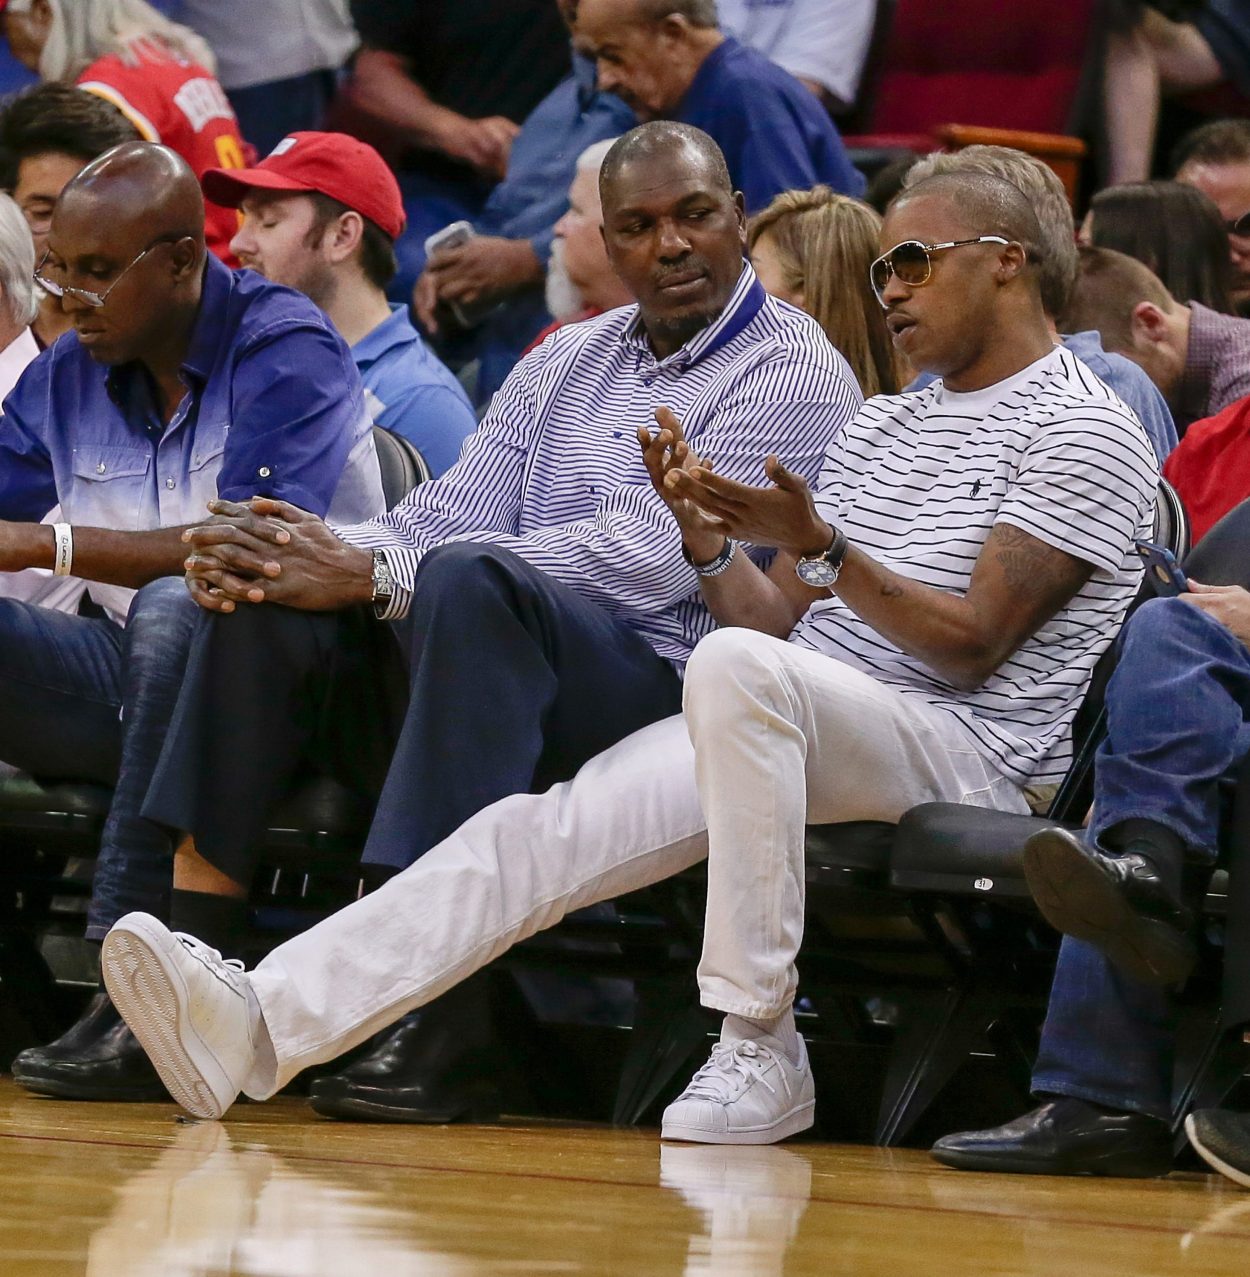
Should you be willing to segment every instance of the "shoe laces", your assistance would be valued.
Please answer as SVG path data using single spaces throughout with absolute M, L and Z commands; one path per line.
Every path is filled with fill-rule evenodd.
M 227 983 L 238 990 L 241 986 L 240 978 L 245 972 L 245 965 L 240 959 L 225 959 L 220 952 L 188 933 L 174 932 L 175 937 L 191 955 L 199 960 L 211 971 L 220 977 L 224 976 Z
M 704 1099 L 722 1103 L 734 1098 L 754 1082 L 758 1082 L 774 1095 L 777 1089 L 766 1076 L 767 1072 L 779 1063 L 776 1053 L 768 1047 L 751 1038 L 728 1043 L 717 1043 L 713 1048 L 710 1058 L 696 1073 L 680 1099 Z M 778 1067 L 777 1072 L 788 1096 L 791 1088 L 784 1070 Z

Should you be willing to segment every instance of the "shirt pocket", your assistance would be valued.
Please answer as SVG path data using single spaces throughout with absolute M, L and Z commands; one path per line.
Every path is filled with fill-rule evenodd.
M 218 482 L 221 472 L 228 430 L 228 426 L 223 424 L 213 427 L 200 426 L 197 430 L 194 444 L 187 462 L 188 469 L 187 480 L 192 507 L 187 517 L 193 521 L 206 516 L 206 503 L 218 497 Z
M 66 517 L 73 523 L 119 530 L 145 530 L 159 525 L 159 513 L 148 479 L 153 459 L 150 450 L 116 445 L 93 445 L 73 449 L 71 462 L 72 478 L 69 500 L 61 502 Z

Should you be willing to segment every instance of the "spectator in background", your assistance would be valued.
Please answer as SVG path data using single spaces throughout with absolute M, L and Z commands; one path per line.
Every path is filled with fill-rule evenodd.
M 1176 489 L 1189 517 L 1192 540 L 1196 543 L 1230 510 L 1250 495 L 1250 401 L 1250 397 L 1235 401 L 1214 416 L 1193 423 L 1164 467 L 1164 476 Z
M 112 103 L 127 117 L 145 141 L 164 143 L 183 157 L 198 177 L 209 167 L 244 167 L 244 146 L 232 108 L 214 74 L 215 60 L 210 49 L 196 33 L 169 20 L 142 0 L 9 0 L 3 14 L 5 35 L 15 56 L 45 81 L 72 82 Z M 217 208 L 205 225 L 209 250 L 229 260 L 228 244 L 236 225 L 233 213 Z
M 477 235 L 457 248 L 438 251 L 421 275 L 414 294 L 416 314 L 428 332 L 454 336 L 462 331 L 449 309 L 451 302 L 479 310 L 497 306 L 465 339 L 456 340 L 452 348 L 458 360 L 479 359 L 474 398 L 484 405 L 549 318 L 544 302 L 543 278 L 550 261 L 555 224 L 567 208 L 567 192 L 574 177 L 574 163 L 588 146 L 626 131 L 636 123 L 632 111 L 617 97 L 597 91 L 593 62 L 573 51 L 571 72 L 530 112 L 512 146 L 504 179 L 496 186 L 474 224 Z M 571 25 L 574 0 L 548 0 Z M 425 250 L 408 236 L 408 255 Z
M 1226 80 L 1250 96 L 1250 8 L 1241 0 L 1197 0 L 1193 4 L 1166 0 L 1117 0 L 1104 68 L 1104 101 L 1108 138 L 1108 184 L 1143 181 L 1150 176 L 1162 95 L 1212 87 Z
M 359 43 L 350 18 L 348 0 L 202 0 L 181 0 L 177 17 L 206 40 L 217 58 L 217 76 L 231 103 L 244 138 L 264 156 L 288 133 L 319 129 L 334 94 L 338 72 Z
M 230 247 L 242 263 L 275 282 L 304 292 L 325 312 L 350 348 L 365 389 L 365 402 L 374 423 L 408 439 L 420 452 L 434 475 L 440 474 L 456 461 L 462 441 L 476 428 L 476 417 L 456 378 L 428 349 L 408 319 L 406 306 L 389 304 L 384 290 L 395 272 L 394 242 L 403 232 L 404 211 L 396 178 L 373 147 L 340 133 L 301 132 L 284 139 L 260 165 L 242 172 L 215 168 L 204 173 L 202 185 L 209 202 L 241 210 L 242 218 Z
M 1232 301 L 1240 313 L 1250 306 L 1250 224 L 1238 229 L 1238 222 L 1250 213 L 1250 118 L 1213 121 L 1194 130 L 1181 139 L 1173 153 L 1172 164 L 1176 180 L 1197 187 L 1215 203 L 1228 231 L 1232 273 Z
M 880 216 L 865 204 L 819 185 L 811 190 L 788 192 L 778 196 L 748 224 L 748 245 L 751 263 L 768 293 L 809 313 L 850 364 L 865 398 L 880 394 L 896 394 L 900 388 L 898 366 L 881 305 L 872 289 L 868 270 L 879 253 Z
M 1105 248 L 1080 248 L 1080 274 L 1064 320 L 1072 330 L 1095 329 L 1107 350 L 1124 355 L 1144 369 L 1168 402 L 1181 437 L 1192 422 L 1211 415 L 1250 392 L 1250 320 L 1216 313 L 1199 303 L 1180 305 L 1147 266 L 1128 256 Z
M 1081 230 L 1080 243 L 1123 253 L 1145 264 L 1177 300 L 1195 301 L 1209 309 L 1226 314 L 1233 313 L 1230 237 L 1215 203 L 1194 186 L 1178 182 L 1154 181 L 1109 188 L 1095 195 Z
M 578 158 L 575 176 L 569 190 L 569 208 L 556 224 L 546 284 L 546 304 L 555 321 L 535 339 L 531 349 L 564 324 L 594 317 L 619 306 L 632 304 L 633 296 L 614 270 L 608 257 L 602 233 L 602 204 L 599 189 L 599 173 L 604 159 L 616 139 L 606 139 L 587 148 Z
M 995 146 L 972 146 L 951 154 L 935 154 L 921 160 L 904 176 L 904 190 L 936 173 L 982 172 L 1008 181 L 1025 195 L 1037 215 L 1042 237 L 1039 285 L 1044 314 L 1053 338 L 1069 350 L 1132 409 L 1143 426 L 1160 464 L 1177 444 L 1177 434 L 1171 411 L 1160 392 L 1142 369 L 1121 354 L 1109 353 L 1097 331 L 1083 327 L 1060 326 L 1060 318 L 1069 308 L 1079 269 L 1072 211 L 1064 186 L 1052 169 L 1038 158 L 1014 149 Z M 922 376 L 909 389 L 920 389 L 929 379 Z
M 397 166 L 407 214 L 407 233 L 398 246 L 400 267 L 391 296 L 405 302 L 425 260 L 424 239 L 454 221 L 481 217 L 492 190 L 508 172 L 510 152 L 523 122 L 570 71 L 567 35 L 554 0 L 487 0 L 471 6 L 456 0 L 434 0 L 419 6 L 407 0 L 352 0 L 351 11 L 362 41 L 350 79 L 351 104 L 393 133 L 402 147 Z M 551 227 L 559 211 L 547 221 L 520 230 L 502 222 L 491 233 L 523 241 Z M 535 250 L 522 243 L 531 260 L 521 282 L 539 286 L 547 245 Z M 554 187 L 558 205 L 571 175 L 571 167 L 563 168 Z M 548 194 L 545 174 L 526 194 Z M 488 273 L 495 279 L 506 278 L 497 261 Z M 514 214 L 524 208 L 525 199 L 508 207 Z
M 743 191 L 748 215 L 758 212 L 783 190 L 808 189 L 822 182 L 841 193 L 857 196 L 864 190 L 864 179 L 852 165 L 827 112 L 792 75 L 718 29 L 715 0 L 579 0 L 576 21 L 576 45 L 596 60 L 600 87 L 623 98 L 642 120 L 669 118 L 698 127 L 713 137 L 724 152 L 735 187 Z
M 53 209 L 61 190 L 87 163 L 117 144 L 138 139 L 138 132 L 124 115 L 104 99 L 63 83 L 53 82 L 34 86 L 16 95 L 0 108 L 0 185 L 12 194 L 24 216 L 33 239 L 36 264 L 44 255 Z M 39 291 L 39 308 L 32 327 L 33 340 L 44 348 L 72 326 L 59 298 Z
M 723 31 L 782 67 L 812 91 L 834 113 L 847 110 L 855 103 L 876 20 L 877 0 L 716 0 L 717 17 Z

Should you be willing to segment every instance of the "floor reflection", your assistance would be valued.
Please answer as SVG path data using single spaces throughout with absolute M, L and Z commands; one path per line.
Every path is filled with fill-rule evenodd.
M 663 1144 L 660 1151 L 660 1186 L 677 1191 L 688 1205 L 702 1213 L 703 1234 L 691 1236 L 684 1277 L 709 1274 L 725 1277 L 770 1277 L 784 1272 L 786 1255 L 810 1200 L 812 1175 L 810 1162 L 800 1153 L 773 1146 L 731 1146 Z

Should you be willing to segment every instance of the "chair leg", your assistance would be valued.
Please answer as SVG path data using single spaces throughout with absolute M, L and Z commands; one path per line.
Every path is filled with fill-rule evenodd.
M 688 976 L 642 981 L 637 986 L 635 1018 L 628 1051 L 619 1082 L 613 1120 L 616 1125 L 636 1125 L 659 1097 L 672 1085 L 709 1033 L 708 1013 L 696 1003 Z
M 1000 995 L 970 982 L 963 982 L 939 992 L 908 999 L 901 1007 L 900 1025 L 890 1056 L 874 1137 L 875 1144 L 894 1147 L 901 1144 L 984 1035 L 1003 1005 Z
M 58 1015 L 60 1000 L 52 974 L 32 938 L 23 930 L 16 928 L 0 929 L 0 1068 L 7 1072 L 15 1055 L 27 1047 L 52 1040 L 60 1030 Z
M 1228 1028 L 1215 1019 L 1207 1021 L 1206 1030 L 1195 1050 L 1191 1034 L 1179 1044 L 1172 1112 L 1172 1128 L 1175 1151 L 1180 1152 L 1188 1142 L 1183 1128 L 1186 1115 L 1197 1109 L 1219 1107 L 1245 1074 L 1250 1063 L 1250 1048 L 1244 1040 L 1244 1027 Z

